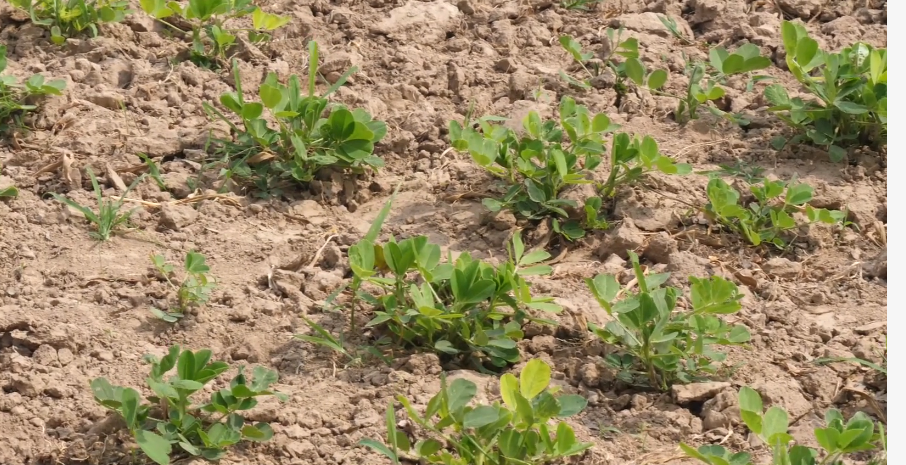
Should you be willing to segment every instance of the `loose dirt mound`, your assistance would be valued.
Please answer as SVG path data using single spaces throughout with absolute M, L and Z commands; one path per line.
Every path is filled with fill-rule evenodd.
M 183 45 L 168 38 L 139 8 L 121 24 L 105 25 L 99 39 L 73 39 L 60 48 L 50 43 L 46 32 L 0 9 L 0 40 L 9 47 L 9 72 L 21 77 L 36 72 L 69 82 L 63 97 L 51 98 L 29 123 L 34 130 L 0 147 L 1 185 L 17 184 L 20 198 L 0 203 L 0 387 L 0 464 L 143 463 L 129 453 L 132 442 L 110 430 L 87 385 L 100 375 L 116 384 L 139 387 L 147 373 L 143 354 L 163 355 L 170 344 L 213 349 L 215 359 L 270 366 L 281 374 L 278 389 L 291 395 L 288 403 L 262 402 L 251 418 L 274 422 L 274 441 L 235 448 L 222 464 L 373 464 L 389 462 L 355 445 L 363 437 L 381 437 L 386 403 L 401 392 L 422 405 L 439 387 L 440 364 L 434 355 L 398 355 L 391 366 L 344 367 L 345 359 L 291 337 L 309 331 L 302 314 L 339 333 L 347 314 L 322 310 L 322 303 L 348 276 L 347 248 L 362 236 L 398 182 L 402 187 L 383 233 L 401 236 L 424 234 L 446 249 L 499 258 L 516 222 L 488 218 L 478 196 L 490 179 L 467 157 L 448 150 L 447 123 L 470 114 L 521 118 L 531 109 L 552 118 L 563 94 L 623 125 L 627 132 L 654 136 L 664 153 L 703 171 L 742 160 L 784 180 L 794 175 L 814 186 L 819 206 L 846 208 L 859 228 L 831 234 L 829 228 L 814 228 L 785 254 L 753 248 L 681 220 L 691 206 L 705 204 L 705 176 L 654 177 L 648 187 L 622 193 L 615 207 L 619 228 L 584 238 L 564 254 L 551 277 L 534 283 L 565 306 L 560 329 L 523 341 L 525 352 L 550 361 L 566 388 L 586 396 L 591 404 L 573 423 L 580 438 L 596 443 L 584 464 L 680 463 L 677 442 L 749 447 L 738 421 L 734 389 L 748 384 L 790 412 L 795 438 L 812 444 L 811 430 L 828 406 L 877 414 L 859 391 L 886 404 L 886 383 L 873 387 L 866 371 L 855 364 L 815 365 L 815 357 L 860 357 L 879 362 L 886 335 L 886 155 L 859 150 L 849 164 L 830 164 L 826 153 L 804 147 L 776 152 L 768 141 L 788 130 L 766 112 L 761 90 L 746 92 L 744 81 L 731 81 L 722 107 L 753 115 L 746 130 L 708 115 L 681 128 L 668 115 L 675 101 L 633 90 L 620 100 L 609 86 L 585 92 L 569 88 L 557 73 L 573 65 L 556 38 L 567 33 L 596 54 L 607 43 L 603 28 L 622 26 L 640 41 L 644 58 L 681 75 L 682 55 L 706 57 L 699 41 L 733 47 L 746 40 L 761 47 L 762 53 L 781 63 L 780 18 L 802 18 L 823 47 L 834 51 L 857 40 L 886 47 L 886 2 L 788 0 L 606 1 L 587 12 L 565 10 L 549 0 L 505 0 L 324 2 L 272 1 L 261 7 L 293 18 L 270 45 L 240 55 L 244 90 L 254 94 L 267 72 L 306 75 L 308 40 L 320 43 L 325 73 L 356 65 L 361 70 L 333 98 L 387 122 L 389 132 L 376 151 L 388 165 L 373 178 L 317 180 L 307 192 L 286 192 L 281 200 L 232 195 L 172 205 L 173 199 L 191 197 L 193 181 L 217 175 L 200 171 L 209 134 L 227 134 L 227 125 L 208 119 L 201 105 L 233 89 L 232 75 L 172 61 Z M 635 247 L 651 265 L 672 271 L 684 286 L 686 276 L 722 275 L 737 281 L 747 294 L 738 320 L 752 328 L 753 343 L 730 354 L 729 362 L 740 365 L 724 388 L 682 405 L 669 396 L 631 389 L 616 380 L 579 322 L 603 320 L 582 279 L 604 271 L 626 273 L 627 263 L 610 255 L 614 242 Z M 138 230 L 100 245 L 88 237 L 85 222 L 45 194 L 70 190 L 59 170 L 34 175 L 47 165 L 70 156 L 74 167 L 104 173 L 108 163 L 128 184 L 135 176 L 127 168 L 142 165 L 138 152 L 159 160 L 167 192 L 148 179 L 130 196 L 144 200 L 132 221 Z M 166 298 L 167 288 L 151 273 L 149 255 L 160 254 L 178 262 L 189 249 L 204 253 L 218 283 L 212 302 L 174 327 L 154 317 L 147 308 Z M 654 14 L 670 14 L 697 44 L 684 46 L 669 34 Z M 93 194 L 85 177 L 68 196 L 90 205 Z M 774 66 L 766 72 L 790 90 L 797 89 L 789 74 Z

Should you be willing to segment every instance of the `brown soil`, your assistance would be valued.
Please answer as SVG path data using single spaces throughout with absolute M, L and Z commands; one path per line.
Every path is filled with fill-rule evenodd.
M 790 411 L 795 438 L 812 444 L 811 430 L 830 406 L 878 415 L 866 398 L 876 399 L 886 412 L 886 383 L 855 364 L 815 365 L 817 356 L 858 356 L 879 362 L 886 341 L 886 154 L 856 149 L 847 164 L 831 164 L 824 152 L 803 147 L 776 153 L 768 141 L 787 130 L 765 112 L 760 90 L 746 94 L 744 81 L 731 82 L 723 106 L 753 115 L 748 131 L 707 115 L 682 128 L 668 114 L 674 101 L 634 90 L 618 105 L 611 87 L 585 92 L 567 88 L 557 75 L 572 63 L 555 38 L 568 33 L 594 53 L 603 48 L 605 26 L 623 26 L 641 42 L 643 58 L 681 73 L 682 55 L 705 57 L 702 45 L 684 46 L 672 38 L 653 15 L 667 12 L 698 41 L 735 47 L 750 40 L 780 63 L 778 7 L 786 18 L 802 17 L 824 48 L 837 49 L 858 40 L 886 47 L 886 1 L 633 0 L 607 1 L 588 12 L 566 11 L 550 0 L 504 0 L 327 2 L 321 1 L 269 1 L 265 10 L 293 16 L 271 45 L 240 54 L 245 91 L 255 93 L 266 72 L 306 74 L 306 41 L 319 41 L 325 70 L 357 65 L 361 70 L 334 98 L 364 108 L 388 124 L 389 133 L 377 150 L 388 166 L 371 179 L 317 181 L 310 191 L 287 192 L 278 200 L 236 195 L 174 206 L 173 201 L 193 195 L 186 180 L 212 175 L 198 172 L 209 132 L 223 133 L 226 125 L 208 120 L 201 106 L 233 88 L 231 75 L 170 60 L 183 48 L 142 12 L 104 28 L 99 39 L 73 39 L 61 48 L 50 43 L 46 32 L 0 6 L 0 40 L 10 48 L 10 72 L 21 77 L 35 72 L 69 81 L 63 97 L 49 99 L 29 123 L 33 130 L 0 147 L 1 185 L 17 184 L 20 198 L 0 204 L 0 432 L 0 464 L 142 463 L 126 437 L 105 427 L 106 411 L 94 403 L 87 383 L 95 376 L 139 388 L 145 375 L 144 353 L 162 354 L 171 343 L 214 350 L 215 359 L 268 366 L 280 372 L 279 389 L 291 396 L 289 403 L 263 402 L 250 416 L 273 423 L 277 436 L 268 444 L 236 447 L 222 464 L 375 464 L 388 462 L 355 444 L 363 437 L 382 437 L 383 411 L 394 395 L 404 394 L 421 406 L 438 388 L 441 368 L 435 356 L 397 354 L 392 365 L 344 366 L 347 360 L 292 337 L 309 331 L 302 314 L 338 333 L 348 318 L 344 313 L 322 311 L 322 301 L 343 282 L 349 268 L 344 251 L 363 235 L 396 184 L 402 186 L 384 232 L 402 236 L 425 234 L 446 249 L 500 258 L 516 223 L 505 218 L 489 221 L 479 200 L 463 193 L 481 192 L 489 178 L 466 157 L 447 150 L 446 124 L 469 112 L 519 118 L 532 108 L 551 118 L 562 95 L 569 94 L 595 112 L 605 111 L 628 131 L 655 137 L 665 153 L 704 171 L 741 160 L 784 180 L 796 175 L 815 187 L 818 207 L 848 208 L 859 229 L 810 228 L 786 254 L 747 247 L 728 234 L 709 234 L 699 221 L 684 221 L 690 204 L 704 205 L 706 177 L 658 178 L 617 198 L 614 230 L 589 237 L 567 250 L 550 279 L 535 280 L 536 290 L 553 295 L 566 307 L 557 332 L 542 332 L 523 342 L 526 355 L 550 360 L 561 383 L 591 400 L 588 409 L 572 421 L 580 437 L 596 444 L 581 464 L 683 464 L 676 444 L 722 443 L 727 447 L 752 449 L 736 415 L 735 389 L 748 384 Z M 609 251 L 628 242 L 652 265 L 668 268 L 685 287 L 685 277 L 718 274 L 734 279 L 747 294 L 737 319 L 752 328 L 753 343 L 731 353 L 728 385 L 695 402 L 679 406 L 671 396 L 631 389 L 616 381 L 579 321 L 603 321 L 582 280 L 602 271 L 627 273 L 627 264 Z M 136 176 L 127 169 L 141 164 L 136 152 L 159 160 L 169 193 L 147 180 L 130 196 L 146 201 L 132 219 L 137 230 L 99 245 L 89 237 L 86 223 L 46 194 L 57 191 L 90 206 L 93 194 L 83 168 L 104 174 L 108 164 L 128 184 Z M 167 288 L 151 274 L 149 255 L 160 253 L 177 262 L 192 248 L 206 255 L 218 285 L 210 304 L 173 327 L 155 318 L 147 308 L 167 302 Z M 77 169 L 72 190 L 60 169 L 35 174 L 66 156 Z M 787 72 L 775 67 L 768 71 L 790 90 L 796 89 Z M 109 196 L 116 195 L 111 176 L 102 175 Z M 459 372 L 484 384 L 491 379 L 471 372 Z

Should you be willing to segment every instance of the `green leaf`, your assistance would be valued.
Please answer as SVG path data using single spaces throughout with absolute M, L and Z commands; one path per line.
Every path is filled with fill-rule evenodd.
M 577 414 L 584 410 L 588 403 L 588 401 L 583 397 L 579 395 L 570 394 L 558 397 L 557 399 L 560 405 L 560 411 L 558 416 L 563 418 L 572 416 Z
M 539 187 L 537 183 L 531 179 L 526 178 L 524 182 L 530 199 L 535 202 L 542 203 L 547 201 L 546 195 L 543 190 Z
M 833 103 L 835 107 L 848 114 L 853 114 L 855 115 L 869 113 L 869 108 L 859 104 L 852 102 L 843 100 L 839 100 Z
M 266 423 L 260 422 L 255 425 L 247 425 L 241 428 L 241 432 L 244 438 L 256 442 L 265 442 L 271 439 L 274 434 L 273 429 Z
M 811 62 L 818 52 L 819 47 L 817 42 L 813 39 L 809 37 L 804 37 L 799 39 L 796 45 L 795 59 L 801 67 L 806 67 Z
M 831 161 L 836 163 L 842 161 L 847 155 L 847 151 L 844 149 L 836 145 L 831 145 L 828 147 L 828 151 Z
M 463 418 L 463 428 L 480 428 L 484 426 L 495 422 L 501 417 L 497 407 L 490 406 L 480 406 L 466 413 Z
M 440 352 L 453 355 L 460 353 L 449 341 L 445 340 L 440 340 L 435 343 L 434 348 Z
M 151 460 L 160 465 L 169 465 L 170 461 L 169 459 L 172 449 L 171 443 L 159 435 L 149 431 L 139 429 L 134 432 L 136 441 L 139 446 L 142 450 Z
M 530 400 L 545 390 L 550 383 L 551 377 L 551 368 L 543 361 L 539 359 L 532 359 L 526 365 L 520 374 L 520 391 L 523 397 Z
M 519 392 L 519 382 L 515 376 L 509 372 L 500 377 L 500 393 L 504 403 L 512 410 L 517 409 L 516 396 Z
M 644 66 L 639 59 L 635 58 L 627 58 L 624 64 L 627 76 L 637 85 L 642 85 L 645 72 Z
M 668 79 L 668 75 L 667 71 L 661 69 L 657 69 L 652 72 L 648 77 L 648 82 L 647 84 L 650 89 L 657 90 L 663 87 L 666 83 Z
M 256 8 L 254 12 L 252 13 L 253 27 L 258 30 L 264 30 L 271 31 L 288 24 L 291 18 L 288 16 L 281 16 L 263 12 L 260 8 Z
M 383 444 L 379 442 L 372 439 L 365 438 L 359 441 L 359 445 L 367 447 L 385 456 L 391 460 L 394 465 L 399 465 L 399 459 L 397 455 Z
M 448 386 L 449 407 L 448 407 L 451 412 L 455 412 L 462 408 L 477 394 L 477 386 L 472 382 L 462 378 L 457 378 Z
M 738 397 L 740 410 L 754 412 L 760 415 L 763 410 L 762 400 L 758 392 L 751 388 L 746 386 L 744 386 L 740 389 Z
M 566 455 L 572 448 L 576 441 L 575 434 L 571 427 L 564 422 L 559 422 L 557 429 L 556 449 L 559 454 Z
M 787 413 L 781 408 L 774 406 L 766 411 L 763 418 L 763 423 L 762 436 L 770 442 L 772 437 L 777 434 L 786 433 L 789 425 Z
M 800 183 L 788 187 L 785 198 L 785 203 L 797 206 L 802 205 L 813 199 L 813 191 L 812 187 L 804 183 Z
M 415 451 L 419 456 L 423 457 L 427 457 L 433 455 L 439 451 L 443 448 L 443 444 L 438 441 L 434 439 L 426 439 L 428 440 L 419 441 L 415 446 Z
M 482 203 L 486 208 L 492 212 L 497 212 L 502 209 L 504 205 L 501 201 L 491 198 L 486 198 L 482 200 Z

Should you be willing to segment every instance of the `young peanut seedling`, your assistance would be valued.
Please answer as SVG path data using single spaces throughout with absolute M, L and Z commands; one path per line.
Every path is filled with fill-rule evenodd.
M 85 167 L 90 178 L 97 201 L 97 213 L 86 207 L 81 205 L 66 197 L 55 193 L 51 194 L 56 200 L 79 211 L 89 221 L 95 225 L 96 229 L 88 234 L 99 241 L 107 241 L 118 227 L 126 224 L 131 216 L 138 208 L 124 212 L 120 211 L 124 203 L 126 195 L 144 179 L 144 175 L 138 176 L 123 194 L 116 200 L 105 199 L 96 177 L 90 167 Z
M 518 232 L 513 238 L 509 259 L 496 267 L 473 258 L 465 252 L 454 259 L 450 254 L 442 264 L 440 246 L 429 243 L 426 237 L 420 236 L 398 241 L 391 237 L 387 244 L 379 245 L 366 238 L 350 248 L 349 258 L 354 277 L 352 289 L 356 299 L 352 304 L 354 310 L 357 301 L 361 300 L 375 306 L 374 317 L 366 326 L 382 329 L 399 345 L 435 351 L 444 358 L 470 364 L 483 371 L 486 363 L 497 369 L 519 361 L 520 355 L 516 342 L 523 338 L 522 324 L 528 321 L 549 324 L 553 322 L 531 316 L 530 309 L 558 313 L 561 307 L 553 303 L 553 297 L 533 297 L 525 277 L 550 274 L 552 267 L 539 264 L 551 256 L 545 251 L 526 252 Z M 368 292 L 361 286 L 365 283 L 379 292 Z
M 779 150 L 788 143 L 792 144 L 807 141 L 827 149 L 831 159 L 836 162 L 841 161 L 846 155 L 845 147 L 857 144 L 869 144 L 877 148 L 886 144 L 887 74 L 887 49 L 876 49 L 867 44 L 859 42 L 837 53 L 830 53 L 819 49 L 816 41 L 809 37 L 803 25 L 783 21 L 781 30 L 788 68 L 796 78 L 818 100 L 804 100 L 798 97 L 790 98 L 784 87 L 774 84 L 765 89 L 765 96 L 774 106 L 768 109 L 791 126 L 801 132 L 789 141 L 782 137 L 776 138 L 771 144 Z
M 31 98 L 49 95 L 60 95 L 66 84 L 64 80 L 53 80 L 45 82 L 44 77 L 38 73 L 28 78 L 23 84 L 19 84 L 15 76 L 7 75 L 0 75 L 0 133 L 5 133 L 13 127 L 21 125 L 21 115 L 26 112 L 35 110 L 37 106 L 25 103 Z M 0 73 L 4 72 L 7 66 L 7 49 L 6 45 L 0 45 Z
M 18 188 L 13 185 L 5 187 L 0 187 L 0 200 L 6 200 L 15 198 L 18 196 L 19 192 Z M 2 164 L 0 164 L 0 172 L 2 172 Z
M 614 88 L 620 98 L 628 92 L 628 81 L 632 82 L 639 86 L 644 86 L 655 90 L 661 88 L 667 80 L 668 75 L 665 70 L 660 69 L 649 72 L 639 58 L 639 44 L 636 38 L 629 38 L 622 40 L 623 29 L 615 30 L 608 28 L 606 32 L 611 48 L 609 52 L 601 61 L 613 72 L 616 80 Z M 569 83 L 586 90 L 593 86 L 593 80 L 601 74 L 600 62 L 591 60 L 594 54 L 582 52 L 581 45 L 571 37 L 566 35 L 559 38 L 561 45 L 581 67 L 590 78 L 582 81 L 574 79 L 561 70 L 560 76 Z M 625 58 L 622 63 L 618 63 L 615 59 L 615 55 Z
M 131 388 L 111 385 L 106 378 L 97 378 L 91 381 L 91 388 L 96 402 L 121 416 L 142 452 L 151 460 L 160 465 L 169 465 L 173 457 L 195 456 L 214 461 L 223 457 L 227 449 L 243 440 L 266 442 L 273 436 L 273 430 L 266 422 L 249 423 L 238 413 L 256 407 L 259 397 L 274 395 L 284 402 L 288 397 L 269 388 L 278 380 L 278 373 L 259 366 L 254 368 L 251 378 L 246 377 L 243 365 L 227 387 L 213 391 L 208 402 L 201 404 L 192 403 L 191 397 L 230 368 L 225 362 L 211 362 L 212 351 L 205 349 L 195 352 L 172 345 L 168 354 L 159 360 L 149 354 L 145 358 L 151 365 L 150 375 L 145 379 L 153 395 L 144 400 L 139 392 Z M 175 367 L 177 374 L 166 376 Z
M 639 289 L 636 293 L 621 286 L 613 275 L 601 275 L 585 280 L 602 309 L 617 319 L 608 322 L 603 329 L 590 322 L 588 328 L 604 341 L 617 347 L 619 351 L 606 356 L 607 363 L 620 370 L 618 377 L 629 383 L 636 383 L 637 375 L 646 376 L 651 387 L 666 390 L 672 382 L 690 383 L 705 374 L 715 374 L 718 368 L 713 362 L 722 362 L 726 354 L 715 351 L 713 345 L 737 345 L 749 341 L 750 333 L 744 325 L 728 326 L 719 316 L 737 312 L 741 307 L 739 301 L 742 297 L 735 284 L 718 276 L 707 279 L 690 277 L 691 287 L 690 304 L 687 311 L 675 312 L 677 300 L 683 296 L 680 289 L 662 286 L 669 278 L 669 272 L 645 276 L 640 266 L 637 255 L 630 250 L 629 254 Z
M 622 133 L 613 136 L 610 160 L 611 171 L 606 182 L 595 184 L 600 196 L 584 199 L 583 209 L 579 211 L 578 202 L 561 197 L 572 185 L 594 184 L 593 172 L 601 163 L 606 150 L 604 137 L 619 128 L 604 114 L 591 115 L 586 107 L 578 105 L 569 96 L 561 100 L 559 121 L 542 121 L 537 112 L 531 112 L 522 122 L 527 134 L 521 137 L 514 131 L 503 126 L 490 124 L 493 117 L 479 119 L 479 131 L 468 124 L 450 123 L 450 138 L 455 149 L 469 153 L 474 161 L 502 181 L 505 191 L 501 198 L 485 198 L 483 204 L 494 212 L 507 208 L 518 216 L 535 221 L 550 219 L 553 230 L 568 240 L 582 238 L 588 229 L 604 229 L 609 225 L 599 216 L 603 198 L 608 200 L 614 196 L 618 187 L 637 181 L 654 169 L 669 174 L 683 174 L 692 171 L 688 165 L 677 164 L 671 159 L 659 153 L 657 143 L 648 136 L 641 140 Z
M 561 0 L 560 4 L 564 9 L 571 10 L 575 10 L 586 11 L 594 8 L 605 0 Z
M 267 33 L 286 25 L 291 19 L 287 16 L 279 16 L 265 12 L 248 0 L 189 0 L 186 5 L 166 0 L 141 0 L 141 6 L 146 13 L 170 27 L 185 34 L 189 33 L 164 20 L 174 16 L 189 24 L 192 40 L 190 60 L 197 65 L 206 68 L 219 68 L 228 62 L 227 51 L 236 44 L 238 33 L 247 32 L 249 42 L 256 44 L 269 41 L 272 37 Z M 244 17 L 252 15 L 253 29 L 230 28 L 225 25 L 227 21 Z
M 700 61 L 686 63 L 686 70 L 689 80 L 685 93 L 679 95 L 659 90 L 666 82 L 658 78 L 655 83 L 661 86 L 647 85 L 655 93 L 677 99 L 678 104 L 674 114 L 677 122 L 684 123 L 697 118 L 699 107 L 703 105 L 707 110 L 716 115 L 727 118 L 740 124 L 749 124 L 737 115 L 732 115 L 721 110 L 710 103 L 723 97 L 726 92 L 721 86 L 728 77 L 735 75 L 747 75 L 754 71 L 760 70 L 771 66 L 771 60 L 760 55 L 759 47 L 749 43 L 740 47 L 732 54 L 722 47 L 715 47 L 710 50 L 708 62 Z M 753 76 L 752 82 L 767 79 L 763 76 Z
M 129 8 L 129 2 L 124 0 L 26 0 L 7 0 L 15 7 L 28 13 L 33 23 L 48 28 L 51 33 L 51 42 L 61 46 L 66 40 L 87 30 L 91 38 L 99 34 L 98 27 L 99 23 L 108 23 L 121 22 L 127 15 L 133 13 Z
M 879 424 L 876 432 L 874 422 L 864 412 L 857 412 L 849 421 L 845 421 L 841 412 L 835 409 L 828 410 L 825 414 L 825 427 L 815 429 L 814 434 L 820 448 L 816 450 L 802 445 L 791 445 L 793 438 L 788 431 L 790 421 L 787 412 L 781 407 L 773 406 L 764 412 L 761 397 L 758 392 L 748 387 L 741 387 L 739 394 L 739 402 L 741 418 L 751 432 L 771 450 L 773 459 L 770 465 L 841 465 L 850 461 L 844 462 L 844 458 L 858 452 L 869 451 L 876 451 L 875 456 L 868 463 L 872 465 L 886 465 L 886 436 L 883 426 Z M 718 445 L 704 445 L 695 449 L 681 442 L 680 447 L 688 457 L 696 459 L 708 465 L 753 465 L 751 454 L 744 452 L 733 453 Z
M 152 307 L 151 312 L 160 319 L 172 323 L 183 317 L 190 308 L 202 305 L 210 299 L 210 294 L 216 286 L 215 282 L 206 274 L 211 270 L 205 263 L 205 256 L 191 250 L 186 256 L 184 262 L 184 279 L 180 282 L 173 280 L 174 266 L 166 261 L 162 255 L 152 255 L 152 262 L 157 271 L 161 274 L 171 288 L 177 292 L 177 311 L 165 311 Z
M 799 226 L 793 214 L 803 210 L 809 223 L 819 222 L 827 224 L 839 224 L 846 218 L 843 212 L 812 207 L 807 203 L 812 200 L 813 188 L 807 184 L 795 182 L 788 184 L 782 181 L 772 181 L 764 179 L 761 183 L 749 185 L 754 200 L 747 205 L 740 204 L 740 195 L 738 191 L 719 178 L 713 177 L 706 188 L 709 201 L 704 210 L 706 216 L 724 226 L 739 233 L 755 246 L 765 243 L 770 243 L 780 249 L 785 249 L 789 244 L 786 236 Z
M 386 445 L 373 439 L 364 439 L 359 443 L 389 458 L 393 464 L 400 465 L 402 457 L 422 464 L 443 465 L 542 465 L 564 462 L 565 458 L 579 455 L 592 447 L 591 443 L 577 442 L 573 429 L 563 419 L 580 413 L 587 406 L 587 401 L 579 395 L 557 395 L 558 388 L 549 388 L 552 368 L 540 359 L 533 359 L 527 363 L 518 378 L 509 372 L 501 377 L 499 390 L 504 403 L 496 402 L 491 405 L 468 405 L 477 393 L 477 387 L 473 382 L 461 378 L 447 384 L 445 376 L 441 378 L 441 391 L 430 400 L 423 416 L 416 412 L 407 398 L 401 395 L 397 399 L 403 406 L 409 419 L 427 433 L 427 437 L 412 445 L 406 433 L 397 429 L 395 411 L 393 401 L 388 407 L 386 418 L 387 434 Z M 556 428 L 548 425 L 551 419 L 558 419 Z
M 374 145 L 384 137 L 387 131 L 385 123 L 373 120 L 370 114 L 362 109 L 350 110 L 338 104 L 329 104 L 327 97 L 338 89 L 357 68 L 351 68 L 322 95 L 317 95 L 316 83 L 319 57 L 317 44 L 312 41 L 309 45 L 309 69 L 307 95 L 303 95 L 298 76 L 290 76 L 287 85 L 281 84 L 274 73 L 269 74 L 259 89 L 260 102 L 246 101 L 241 90 L 238 67 L 234 68 L 237 91 L 223 94 L 219 102 L 243 121 L 238 127 L 211 105 L 205 104 L 206 109 L 231 125 L 236 141 L 225 141 L 223 149 L 228 166 L 227 176 L 249 177 L 258 184 L 259 189 L 288 181 L 295 183 L 309 183 L 320 168 L 328 167 L 359 172 L 384 166 L 382 159 L 374 155 Z M 262 115 L 266 107 L 278 127 L 273 130 Z

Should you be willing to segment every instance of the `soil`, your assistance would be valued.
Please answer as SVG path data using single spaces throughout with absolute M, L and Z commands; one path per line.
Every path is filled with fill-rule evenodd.
M 100 38 L 74 38 L 60 48 L 49 41 L 49 33 L 0 5 L 0 40 L 10 48 L 8 72 L 21 78 L 36 72 L 68 81 L 64 96 L 49 99 L 26 123 L 31 128 L 0 146 L 1 186 L 18 185 L 20 197 L 0 204 L 0 432 L 0 464 L 143 464 L 127 435 L 108 426 L 107 412 L 93 401 L 88 381 L 102 375 L 115 384 L 140 388 L 146 375 L 145 354 L 164 354 L 170 344 L 212 349 L 215 358 L 237 364 L 260 364 L 280 372 L 277 388 L 291 397 L 287 403 L 266 400 L 249 414 L 252 419 L 272 422 L 276 435 L 269 443 L 236 446 L 222 464 L 381 464 L 390 462 L 355 444 L 362 438 L 381 438 L 386 403 L 403 393 L 421 408 L 439 386 L 441 367 L 435 355 L 395 353 L 390 367 L 374 361 L 357 365 L 332 352 L 292 337 L 310 332 L 303 315 L 338 334 L 348 320 L 348 313 L 322 308 L 326 298 L 348 277 L 347 248 L 364 234 L 395 186 L 401 186 L 382 237 L 423 234 L 446 249 L 499 260 L 514 229 L 525 225 L 504 216 L 490 218 L 479 200 L 491 179 L 467 158 L 448 149 L 447 123 L 469 114 L 521 118 L 531 109 L 553 118 L 559 98 L 567 94 L 596 112 L 605 112 L 628 132 L 653 136 L 666 154 L 703 172 L 741 161 L 782 180 L 797 177 L 815 187 L 815 206 L 848 209 L 854 228 L 806 227 L 795 245 L 784 253 L 747 246 L 731 235 L 710 231 L 689 205 L 705 205 L 706 176 L 656 177 L 617 196 L 610 231 L 593 234 L 569 247 L 548 279 L 533 279 L 535 292 L 552 294 L 565 308 L 559 329 L 528 332 L 523 354 L 552 362 L 557 383 L 588 398 L 590 407 L 569 422 L 595 447 L 576 464 L 683 464 L 677 443 L 722 445 L 766 457 L 764 448 L 749 438 L 738 417 L 734 392 L 743 384 L 757 388 L 769 403 L 789 410 L 795 439 L 813 445 L 812 430 L 829 407 L 886 415 L 886 380 L 853 363 L 815 364 L 816 357 L 860 357 L 880 363 L 886 347 L 886 152 L 852 149 L 847 163 L 833 164 L 824 151 L 806 147 L 772 150 L 769 141 L 788 130 L 766 112 L 760 84 L 747 93 L 744 80 L 731 80 L 722 107 L 750 115 L 752 123 L 745 129 L 703 113 L 700 119 L 681 127 L 669 115 L 675 101 L 633 89 L 621 101 L 607 84 L 586 92 L 566 86 L 558 70 L 576 71 L 556 38 L 567 33 L 596 55 L 607 45 L 605 27 L 622 27 L 640 41 L 643 59 L 680 75 L 685 56 L 706 57 L 704 44 L 734 47 L 751 41 L 779 65 L 766 71 L 794 94 L 798 88 L 784 67 L 779 28 L 781 18 L 801 18 L 822 46 L 834 50 L 859 40 L 886 48 L 886 1 L 613 0 L 584 11 L 567 11 L 551 0 L 470 0 L 333 2 L 277 0 L 261 5 L 267 11 L 293 17 L 269 45 L 239 50 L 243 87 L 253 96 L 267 72 L 306 75 L 308 40 L 320 43 L 324 76 L 355 64 L 360 70 L 333 98 L 387 122 L 388 134 L 376 149 L 388 166 L 373 176 L 325 176 L 308 188 L 265 199 L 250 192 L 216 195 L 216 171 L 202 169 L 209 135 L 227 135 L 228 126 L 208 118 L 202 106 L 234 88 L 231 74 L 172 60 L 185 46 L 139 10 L 120 24 L 102 25 Z M 754 336 L 750 345 L 731 350 L 722 384 L 687 387 L 666 395 L 630 387 L 616 380 L 581 322 L 605 320 L 582 280 L 604 271 L 628 276 L 628 262 L 612 252 L 635 247 L 649 266 L 674 272 L 673 284 L 687 288 L 687 276 L 722 275 L 737 282 L 746 295 L 741 312 L 729 319 L 746 324 Z M 148 179 L 128 196 L 136 200 L 131 232 L 100 244 L 88 236 L 88 223 L 47 195 L 56 191 L 89 206 L 94 196 L 84 168 L 99 172 L 107 197 L 120 195 L 109 169 L 129 185 L 143 165 L 138 152 L 159 162 L 166 191 Z M 150 254 L 161 254 L 178 263 L 189 249 L 204 254 L 218 285 L 209 304 L 173 326 L 154 317 L 148 307 L 165 307 L 175 297 L 151 270 Z M 695 43 L 686 46 L 672 37 L 656 18 L 666 12 Z M 459 369 L 453 375 L 493 384 L 490 376 Z M 529 247 L 537 245 L 545 232 L 528 230 Z M 672 78 L 669 89 L 679 90 L 683 78 Z M 41 169 L 59 162 L 72 169 Z

